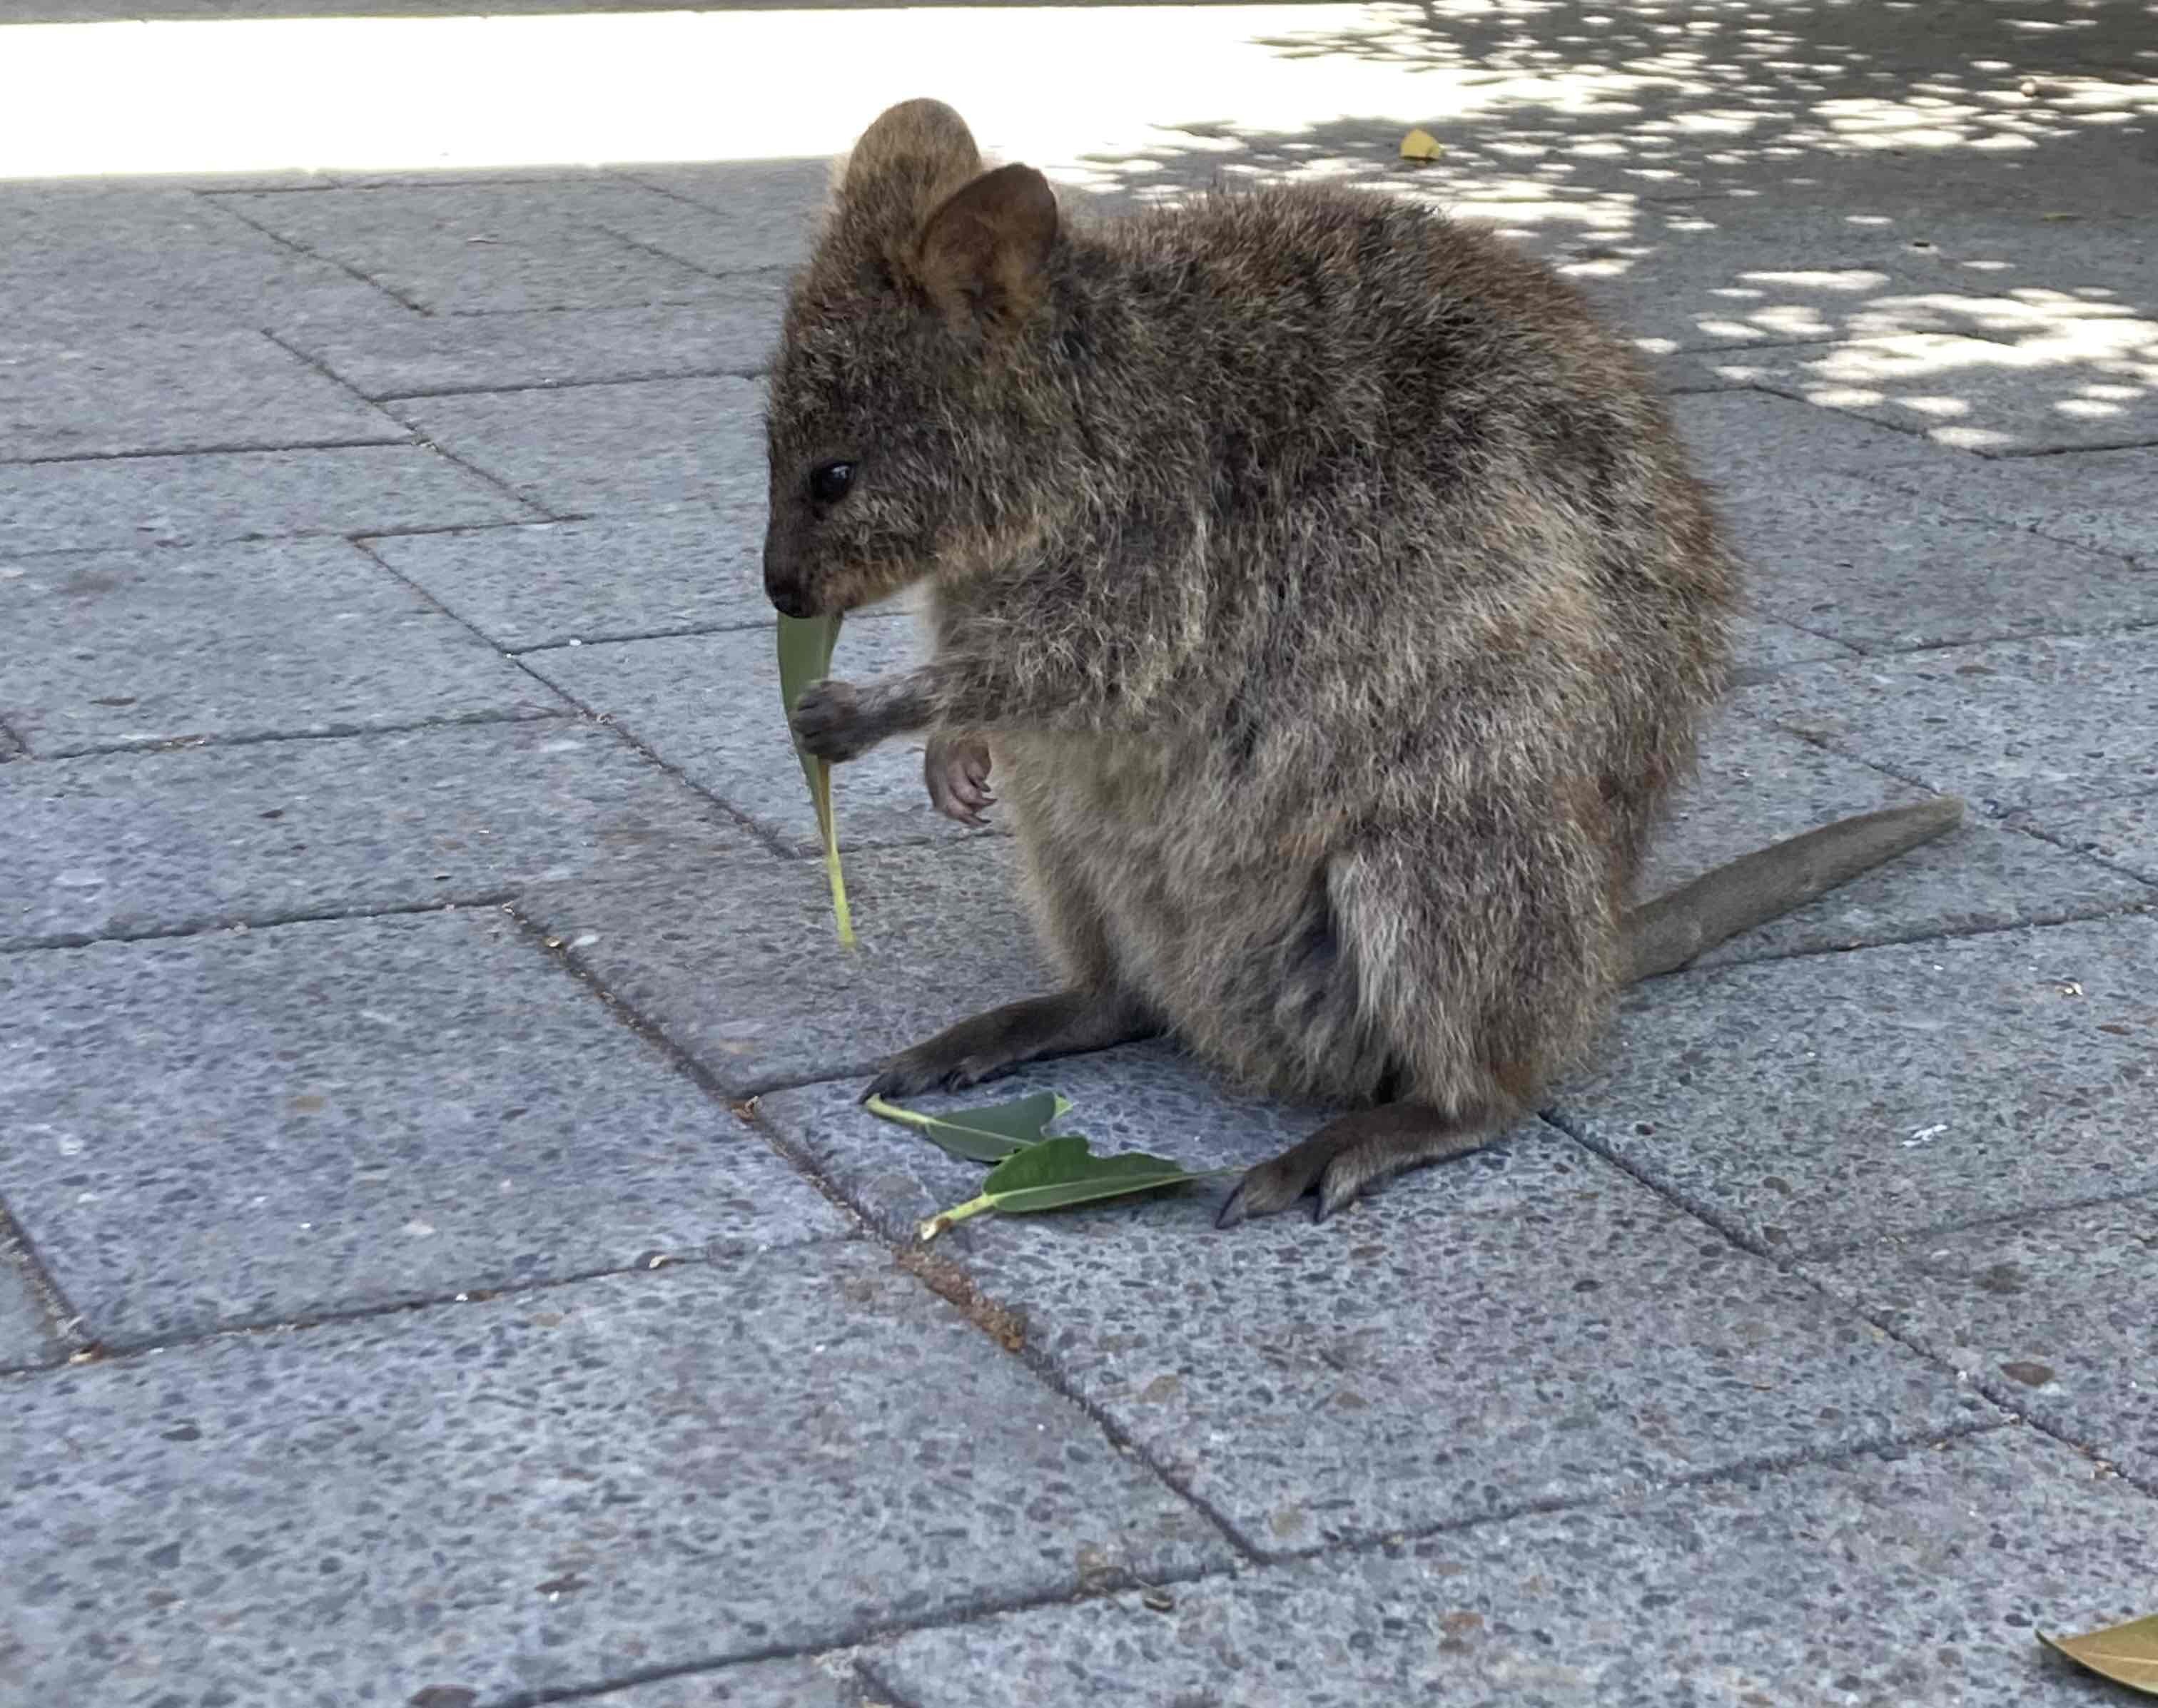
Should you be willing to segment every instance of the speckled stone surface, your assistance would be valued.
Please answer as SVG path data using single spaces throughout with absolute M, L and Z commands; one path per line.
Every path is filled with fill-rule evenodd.
M 268 1323 L 628 1267 L 647 1253 L 756 1248 L 845 1232 L 847 1224 L 811 1186 L 495 911 L 281 926 L 269 931 L 0 957 L 0 999 L 9 1014 L 0 1118 L 19 1141 L 5 1164 L 6 1200 L 99 1339 L 132 1346 L 230 1324 Z
M 783 721 L 775 641 L 770 628 L 551 650 L 529 658 L 530 668 L 586 710 L 612 718 L 672 765 L 805 857 L 821 850 L 814 813 Z M 842 850 L 919 841 L 948 847 L 989 833 L 964 828 L 934 811 L 922 778 L 923 737 L 898 737 L 834 771 L 833 793 Z M 860 682 L 907 669 L 927 656 L 927 646 L 916 619 L 895 612 L 849 622 L 841 631 L 830 673 L 836 679 Z M 1007 815 L 994 807 L 984 817 L 1000 828 Z
M 1846 476 L 1817 475 L 1778 488 L 1751 486 L 1729 507 L 1736 543 L 1751 565 L 1750 596 L 1758 611 L 1868 651 L 1896 651 L 2047 633 L 2101 632 L 2158 622 L 2158 578 L 2104 555 L 1991 523 L 1966 521 L 1936 503 Z M 1966 484 L 1982 492 L 1985 477 L 1978 474 Z
M 774 858 L 727 816 L 604 728 L 574 720 L 446 726 L 327 740 L 93 756 L 16 768 L 0 775 L 0 814 L 8 823 L 12 881 L 0 903 L 0 947 L 472 900 L 545 881 L 636 875 L 658 863 Z
M 1724 491 L 1727 504 L 1747 489 L 1764 486 L 1773 492 L 1818 473 L 1888 470 L 1916 464 L 1960 472 L 1983 467 L 1980 459 L 1939 446 L 1913 434 L 1759 390 L 1748 390 L 1675 396 L 1666 400 L 1666 410 L 1692 455 L 1699 474 Z
M 1732 703 L 1746 714 L 1772 721 L 1836 750 L 1985 807 L 2032 807 L 2097 797 L 2158 792 L 2158 652 L 2145 634 L 2090 637 L 2069 636 L 1954 648 L 1887 658 L 1799 666 L 1737 690 Z
M 1742 682 L 1768 675 L 1795 663 L 1856 656 L 1856 650 L 1842 642 L 1785 623 L 1754 615 L 1744 615 L 1735 623 L 1734 679 Z
M 2083 1447 L 2158 1494 L 2158 1317 L 2150 1308 L 2158 1292 L 2158 1195 L 1861 1246 L 1811 1270 L 1822 1284 L 1865 1308 L 1898 1334 L 1964 1372 L 1991 1398 Z
M 928 1708 L 1063 1708 L 1119 1701 L 1220 1705 L 1218 1708 L 1345 1708 L 1434 1700 L 1469 1708 L 1661 1708 L 1677 1700 L 1836 1708 L 1856 1702 L 1984 1708 L 2075 1708 L 2108 1699 L 2099 1683 L 2042 1649 L 2033 1633 L 2083 1631 L 2140 1612 L 2155 1505 L 2033 1432 L 2010 1428 L 1897 1457 L 1867 1455 L 1788 1473 L 1757 1473 L 1670 1493 L 1639 1505 L 1525 1517 L 1313 1566 L 1283 1566 L 1175 1590 L 1162 1612 L 1134 1593 L 914 1634 L 864 1658 L 896 1700 Z
M 586 1698 L 596 1708 L 892 1708 L 890 1697 L 861 1677 L 848 1651 L 827 1655 L 747 1663 L 627 1685 Z
M 672 513 L 371 539 L 368 549 L 507 651 L 694 630 L 770 624 L 773 615 L 761 581 L 765 507 L 759 502 L 731 506 L 689 506 Z
M 1678 1200 L 1779 1254 L 1814 1254 L 1887 1236 L 1961 1224 L 2158 1186 L 2158 1158 L 2147 1141 L 2158 1107 L 2150 1041 L 2158 1024 L 2158 915 L 2144 914 L 1715 970 L 1652 982 L 1628 996 L 1601 1063 L 1555 1093 L 1562 1120 Z
M 2045 810 L 2032 815 L 2032 822 L 2059 839 L 2158 885 L 2158 792 L 2114 802 L 2092 802 Z
M 2133 876 L 1973 812 L 1959 828 L 1707 952 L 1695 964 L 1708 966 L 2023 924 L 2054 922 L 2158 900 Z M 1840 818 L 1926 797 L 1886 774 L 1741 715 L 1726 713 L 1706 739 L 1700 776 L 1676 800 L 1651 847 L 1639 895 L 1662 894 L 1723 862 Z
M 657 869 L 629 882 L 536 884 L 517 905 L 549 935 L 562 939 L 571 960 L 683 1048 L 724 1084 L 740 1093 L 832 1076 L 864 1076 L 883 1058 L 981 1009 L 1056 988 L 1014 895 L 1009 844 L 985 837 L 953 847 L 927 846 L 865 851 L 845 860 L 845 879 L 859 947 L 850 954 L 839 947 L 821 859 Z
M 766 271 L 712 281 L 698 302 L 595 310 L 570 315 L 547 310 L 429 317 L 387 307 L 375 319 L 297 328 L 288 340 L 364 395 L 378 399 L 702 374 L 754 373 L 767 367 L 778 334 L 785 276 Z
M 3 1231 L 0 1232 L 0 1370 L 8 1370 L 53 1362 L 65 1356 L 67 1349 L 42 1303 L 24 1276 L 23 1256 Z
M 257 331 L 241 329 L 166 328 L 158 331 L 121 333 L 101 326 L 95 331 L 8 337 L 0 343 L 0 462 L 157 452 L 401 441 L 410 436 L 400 424 Z
M 474 527 L 545 515 L 426 446 L 389 445 L 293 452 L 245 452 L 0 466 L 0 513 L 8 518 L 8 549 L 13 553 L 120 550 L 152 544 L 205 544 L 236 539 L 370 532 L 406 528 Z
M 279 1708 L 308 1695 L 406 1704 L 426 1691 L 470 1690 L 486 1705 L 601 1685 L 639 1671 L 836 1643 L 885 1618 L 917 1623 L 1013 1599 L 1058 1595 L 1121 1565 L 1150 1580 L 1224 1561 L 1226 1547 L 1200 1518 L 952 1309 L 871 1249 L 821 1247 L 762 1261 L 676 1269 L 283 1334 L 240 1338 L 39 1377 L 13 1389 L 0 1417 L 0 1514 L 11 1540 L 0 1565 L 0 1649 L 23 1700 L 152 1703 L 165 1690 Z
M 2147 445 L 2158 436 L 2158 320 L 2069 316 L 2045 321 L 2009 342 L 1930 332 L 1861 338 L 1835 345 L 1792 348 L 1764 362 L 1757 384 L 1814 404 L 1887 423 L 1955 448 L 1995 456 Z
M 0 576 L 0 622 L 11 640 L 0 661 L 0 713 L 37 756 L 51 756 L 193 738 L 338 733 L 434 720 L 550 716 L 568 709 L 545 688 L 346 544 L 312 542 L 39 558 L 11 565 L 21 574 Z
M 744 503 L 761 500 L 767 482 L 758 387 L 749 379 L 720 376 L 403 400 L 395 412 L 442 448 L 507 485 L 546 514 L 560 517 L 713 503 Z
M 2158 509 L 2150 497 L 2158 488 L 2158 448 L 2066 453 L 2042 457 L 1997 459 L 1980 473 L 1965 477 L 1949 469 L 1902 467 L 1878 477 L 1893 487 L 1923 494 L 1959 509 L 2012 524 L 2054 539 L 2124 555 L 2145 566 L 2158 565 Z
M 706 273 L 629 234 L 663 221 L 686 223 L 681 204 L 626 180 L 597 179 L 436 185 L 406 184 L 229 197 L 226 206 L 276 236 L 372 279 L 401 301 L 431 314 L 468 314 L 540 310 L 574 310 L 697 300 L 712 294 L 713 281 Z
M 1258 1549 L 1287 1555 L 1397 1531 L 1489 1517 L 1536 1502 L 1583 1499 L 1772 1455 L 1815 1453 L 1938 1432 L 1993 1415 L 1967 1392 L 1803 1283 L 1738 1249 L 1552 1129 L 1529 1122 L 1504 1145 L 1417 1174 L 1319 1228 L 1295 1214 L 1217 1231 L 1211 1220 L 1229 1179 L 1153 1200 L 961 1224 L 935 1246 L 1025 1321 L 1029 1343 L 1067 1385 Z M 1195 1168 L 1260 1162 L 1317 1125 L 1317 1111 L 1256 1112 L 1221 1096 L 1167 1053 L 1123 1052 L 1031 1069 L 995 1096 L 1053 1086 L 1076 1104 L 1059 1126 L 1108 1148 L 1147 1148 Z M 977 1192 L 982 1169 L 947 1160 L 923 1138 L 853 1106 L 857 1087 L 843 1083 L 765 1099 L 763 1113 L 886 1226 Z
M 716 272 L 729 273 L 747 268 L 790 268 L 807 258 L 822 206 L 829 196 L 834 164 L 820 158 L 630 167 L 622 175 L 702 211 L 704 219 L 669 220 L 663 241 L 671 252 Z

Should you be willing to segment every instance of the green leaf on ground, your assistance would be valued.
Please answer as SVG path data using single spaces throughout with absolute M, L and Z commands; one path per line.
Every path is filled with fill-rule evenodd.
M 2039 1632 L 2040 1640 L 2093 1672 L 2146 1695 L 2158 1695 L 2158 1613 L 2073 1637 L 2055 1637 Z
M 1203 1177 L 1167 1158 L 1136 1152 L 1095 1156 L 1083 1137 L 1056 1136 L 1012 1153 L 985 1177 L 981 1194 L 920 1224 L 919 1236 L 924 1241 L 932 1240 L 955 1223 L 991 1210 L 1010 1214 L 1037 1212 L 1171 1186 Z
M 777 617 L 777 649 L 783 715 L 789 716 L 803 690 L 828 675 L 842 619 L 841 612 L 827 616 L 808 618 Z M 844 947 L 854 948 L 855 942 L 836 842 L 836 824 L 832 808 L 829 762 L 808 755 L 798 740 L 792 740 L 818 821 L 839 938 Z
M 916 1128 L 949 1153 L 962 1159 L 996 1164 L 1017 1150 L 1042 1142 L 1047 1125 L 1070 1110 L 1071 1103 L 1056 1092 L 1045 1091 L 1017 1101 L 938 1115 L 906 1109 L 877 1097 L 868 1098 L 865 1107 L 878 1117 Z

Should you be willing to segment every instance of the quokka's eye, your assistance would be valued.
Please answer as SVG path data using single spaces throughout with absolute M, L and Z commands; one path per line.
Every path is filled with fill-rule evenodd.
M 812 470 L 809 477 L 809 488 L 813 498 L 820 504 L 833 505 L 845 497 L 850 488 L 854 465 L 846 462 L 832 462 L 818 465 Z

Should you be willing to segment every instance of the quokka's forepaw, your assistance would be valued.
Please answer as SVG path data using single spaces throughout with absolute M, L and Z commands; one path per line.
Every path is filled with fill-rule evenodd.
M 811 684 L 798 699 L 789 719 L 793 733 L 812 756 L 834 763 L 853 759 L 875 744 L 861 718 L 860 692 L 850 684 L 827 679 Z

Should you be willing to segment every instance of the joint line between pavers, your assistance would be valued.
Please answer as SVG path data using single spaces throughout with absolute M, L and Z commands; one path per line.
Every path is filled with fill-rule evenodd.
M 93 454 L 49 455 L 0 460 L 0 468 L 37 467 L 204 457 L 407 446 L 416 441 L 408 426 L 404 437 L 342 438 L 290 441 L 194 445 L 175 448 L 121 451 Z M 395 426 L 405 426 L 385 413 L 385 421 Z
M 1585 1128 L 1577 1131 L 1559 1110 L 1549 1108 L 1541 1111 L 1536 1117 L 1572 1142 L 1608 1163 L 1649 1191 L 1722 1236 L 1739 1249 L 1780 1267 L 1788 1267 L 1788 1259 L 1721 1214 L 1708 1200 L 1668 1188 L 1651 1178 L 1618 1150 L 1592 1138 Z
M 504 908 L 545 952 L 555 957 L 634 1031 L 661 1048 L 692 1081 L 727 1105 L 729 1111 L 758 1133 L 768 1146 L 869 1236 L 884 1244 L 901 1267 L 987 1334 L 985 1327 L 929 1284 L 904 1256 L 916 1255 L 878 1234 L 875 1217 L 800 1148 L 787 1142 L 753 1107 L 753 1098 L 732 1089 L 662 1025 L 627 998 L 609 988 L 590 968 L 570 955 L 557 939 L 552 945 L 540 926 L 513 902 Z M 1102 1412 L 1073 1391 L 1040 1355 L 1024 1348 L 1014 1355 L 1047 1387 L 1092 1421 L 1114 1446 L 1148 1468 L 1164 1486 L 1212 1524 L 1234 1550 L 1251 1559 L 1264 1556 L 1226 1515 L 1185 1487 Z
M 183 940 L 219 933 L 244 934 L 299 925 L 412 916 L 471 909 L 502 907 L 515 897 L 514 890 L 495 890 L 472 895 L 429 899 L 422 901 L 251 916 L 227 916 L 186 921 L 174 926 L 94 933 L 58 933 L 0 944 L 0 956 L 14 956 L 92 947 L 102 943 L 137 943 Z
M 406 421 L 405 424 L 414 435 L 411 442 L 443 459 L 447 462 L 501 493 L 532 514 L 525 519 L 553 522 L 580 519 L 576 515 L 550 509 L 503 479 L 464 457 L 447 449 L 416 425 Z M 386 414 L 391 413 L 386 402 L 375 405 Z M 391 419 L 403 419 L 393 414 Z
M 74 1356 L 96 1350 L 99 1344 L 89 1331 L 86 1314 L 75 1306 L 3 1199 L 0 1200 L 0 1266 L 10 1268 L 19 1275 L 51 1334 Z M 34 1370 L 42 1366 L 32 1365 L 23 1368 Z
M 2026 461 L 2050 457 L 2074 455 L 2092 452 L 2158 448 L 2158 437 L 2145 437 L 2116 441 L 2083 443 L 2069 446 L 2052 446 L 2023 449 L 2006 448 L 1989 452 L 1980 451 L 1975 454 L 1998 461 Z
M 416 431 L 408 422 L 400 421 L 374 400 L 332 369 L 325 360 L 294 344 L 268 327 L 258 327 L 261 334 L 293 359 L 385 419 L 405 428 L 408 437 L 416 436 Z
M 369 558 L 407 588 L 515 666 L 551 695 L 566 703 L 585 717 L 611 730 L 628 746 L 681 785 L 713 805 L 764 848 L 781 859 L 792 859 L 798 857 L 748 815 L 671 765 L 632 731 L 540 674 L 518 655 L 503 650 L 493 639 L 418 582 L 402 573 L 363 543 L 354 542 Z
M 759 379 L 770 371 L 756 366 L 721 366 L 648 372 L 631 372 L 602 376 L 501 384 L 447 385 L 431 388 L 405 389 L 369 396 L 369 400 L 386 407 L 404 402 L 458 397 L 506 395 L 532 392 L 557 392 L 596 387 L 717 378 Z
M 2057 848 L 2073 857 L 2085 859 L 2154 890 L 2158 890 L 2158 880 L 2122 864 L 2093 847 L 2070 842 L 2064 834 L 2033 823 L 2017 823 L 2003 827 L 2021 833 Z M 2145 798 L 2155 792 L 2151 790 L 2135 790 L 2106 797 L 2106 804 Z M 2138 911 L 2150 903 L 2128 903 L 2117 911 Z M 2023 808 L 2019 811 L 2051 810 Z
M 284 741 L 341 740 L 360 736 L 386 735 L 433 729 L 541 721 L 569 717 L 568 711 L 533 710 L 506 714 L 477 712 L 404 721 L 375 724 L 339 724 L 322 729 L 250 732 L 236 734 L 193 734 L 148 740 L 90 745 L 59 748 L 36 756 L 54 759 L 191 751 L 202 748 L 245 746 Z
M 2024 1419 L 2005 1415 L 1934 1430 L 1908 1432 L 1888 1432 L 1875 1438 L 1815 1453 L 1803 1449 L 1749 1457 L 1711 1469 L 1641 1481 L 1636 1485 L 1588 1497 L 1546 1497 L 1424 1527 L 1358 1534 L 1327 1545 L 1267 1556 L 1261 1563 L 1267 1566 L 1309 1563 L 1346 1555 L 1367 1555 L 1404 1544 L 1469 1533 L 1487 1525 L 1513 1523 L 1524 1518 L 1564 1512 L 1624 1508 L 1673 1492 L 1703 1489 L 1742 1478 L 1779 1474 L 1841 1463 L 1877 1454 L 1908 1453 L 2015 1428 Z
M 191 193 L 205 204 L 217 207 L 219 214 L 233 218 L 281 247 L 338 270 L 385 296 L 407 310 L 425 317 L 433 317 L 431 310 L 356 267 L 320 252 L 251 218 L 237 205 L 226 205 L 226 199 L 199 191 Z
M 1949 519 L 1995 529 L 2024 533 L 2054 545 L 2096 555 L 2137 570 L 2143 563 L 2134 553 L 2045 531 L 2061 519 L 2052 513 L 2034 523 L 2024 523 L 1980 513 L 1976 508 L 1943 500 L 1934 491 L 1909 483 L 1898 469 L 1877 469 L 1851 465 L 1834 469 L 1835 473 L 1882 489 L 1919 498 L 1939 508 Z M 2068 447 L 2057 452 L 2032 454 L 2063 455 L 2080 454 L 2091 447 Z
M 2158 1207 L 2158 1174 L 2140 1184 L 2113 1191 L 2045 1202 L 1974 1217 L 1894 1231 L 1886 1236 L 1902 1241 L 1944 1238 L 1979 1230 L 2038 1220 L 2063 1214 L 2149 1199 Z M 1821 1264 L 1843 1256 L 1857 1254 L 1883 1236 L 1865 1240 L 1833 1240 L 1800 1248 L 1793 1254 L 1792 1264 Z
M 1822 1296 L 1866 1321 L 1883 1335 L 1927 1362 L 1944 1369 L 2007 1415 L 2004 1422 L 1995 1427 L 2027 1427 L 2088 1460 L 2098 1463 L 2142 1494 L 2158 1497 L 2158 1483 L 2149 1482 L 2104 1457 L 2103 1449 L 2094 1442 L 2086 1441 L 2030 1411 L 2028 1396 L 2019 1396 L 1989 1375 L 1960 1370 L 1949 1357 L 1934 1353 L 1923 1340 L 1895 1326 L 1887 1314 L 1835 1293 L 1817 1277 L 1799 1270 L 1798 1277 Z

